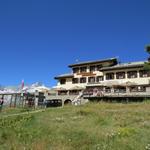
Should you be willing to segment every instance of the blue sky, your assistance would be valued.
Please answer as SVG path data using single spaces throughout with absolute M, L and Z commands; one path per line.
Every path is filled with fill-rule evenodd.
M 52 78 L 57 75 L 64 73 L 69 72 L 68 64 L 75 63 L 76 59 L 80 61 L 103 59 L 106 58 L 119 56 L 121 62 L 145 60 L 148 56 L 144 50 L 144 46 L 150 43 L 150 1 L 148 0 L 16 0 L 0 0 L 0 61 L 1 66 L 0 77 L 0 84 L 5 85 L 16 85 L 20 83 L 23 78 L 26 83 L 32 83 L 38 81 L 40 81 L 49 86 L 55 85 L 56 81 Z

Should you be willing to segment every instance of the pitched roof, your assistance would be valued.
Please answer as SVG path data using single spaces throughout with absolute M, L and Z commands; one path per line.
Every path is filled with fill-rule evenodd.
M 72 78 L 74 75 L 70 73 L 66 73 L 68 74 L 62 74 L 55 77 L 55 79 L 68 78 L 66 77 Z
M 143 62 L 145 61 L 140 61 L 138 62 L 132 62 L 126 63 L 118 64 L 114 66 L 109 67 L 105 67 L 101 68 L 101 71 L 114 70 L 119 69 L 130 68 L 143 67 L 145 62 L 147 61 Z
M 81 62 L 69 65 L 69 67 L 81 66 L 82 65 L 94 64 L 101 63 L 108 62 L 112 61 L 117 62 L 117 58 L 107 58 L 109 59 L 104 59 L 93 61 L 89 61 Z

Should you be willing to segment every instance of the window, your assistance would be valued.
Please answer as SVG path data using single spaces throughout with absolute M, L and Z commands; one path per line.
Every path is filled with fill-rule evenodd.
M 78 95 L 79 94 L 79 90 L 71 90 L 70 92 L 69 90 L 69 95 Z
M 80 78 L 80 83 L 86 83 L 86 77 L 82 77 L 84 78 Z
M 146 86 L 138 86 L 138 91 L 141 92 L 146 92 Z
M 125 72 L 117 72 L 116 74 L 116 78 L 119 79 L 124 79 L 125 77 Z
M 130 92 L 137 92 L 138 91 L 138 87 L 136 86 L 131 87 L 133 86 L 130 87 Z
M 126 93 L 126 87 L 115 87 L 114 89 L 114 93 Z
M 111 88 L 109 87 L 105 87 L 105 92 L 107 93 L 111 93 Z
M 74 84 L 78 83 L 78 78 L 73 78 L 72 81 L 73 85 Z
M 96 69 L 96 67 L 94 66 L 90 66 L 90 72 L 94 72 Z
M 69 91 L 58 91 L 58 95 L 67 95 L 67 92 Z
M 114 78 L 114 73 L 107 73 L 106 76 L 106 80 L 113 80 Z
M 79 68 L 73 68 L 73 73 L 79 73 Z
M 150 77 L 150 72 L 145 70 L 141 70 L 139 71 L 140 77 L 144 77 L 142 78 L 146 77 Z
M 81 74 L 82 73 L 87 71 L 87 67 L 81 67 L 80 70 Z
M 131 92 L 146 92 L 146 86 L 137 86 L 135 87 L 131 87 Z
M 95 77 L 89 77 L 88 80 L 89 83 L 94 83 L 95 81 Z
M 60 84 L 66 84 L 66 79 L 61 79 L 60 82 Z
M 137 78 L 137 71 L 131 71 L 127 72 L 128 79 L 129 78 Z
M 97 77 L 96 81 L 99 82 L 103 81 L 104 79 L 104 77 L 102 76 L 97 76 Z
M 102 67 L 102 65 L 97 65 L 97 71 L 101 71 L 100 70 Z
M 48 93 L 48 96 L 56 96 L 56 93 Z

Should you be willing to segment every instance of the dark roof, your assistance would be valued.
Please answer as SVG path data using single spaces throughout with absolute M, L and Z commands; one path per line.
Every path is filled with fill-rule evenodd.
M 69 67 L 74 67 L 83 65 L 94 64 L 108 62 L 113 62 L 111 61 L 116 62 L 117 62 L 117 58 L 107 58 L 109 59 L 104 59 L 93 61 L 91 61 L 81 62 L 69 65 Z
M 75 75 L 69 73 L 68 74 L 64 74 L 56 76 L 55 79 L 68 78 L 66 77 L 71 78 Z
M 128 63 L 118 64 L 114 66 L 109 67 L 105 67 L 101 68 L 101 72 L 102 71 L 114 70 L 121 69 L 132 68 L 143 67 L 145 62 L 143 61 L 141 62 L 132 62 Z

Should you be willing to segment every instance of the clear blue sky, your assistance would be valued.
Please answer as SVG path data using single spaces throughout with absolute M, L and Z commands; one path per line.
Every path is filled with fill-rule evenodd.
M 5 85 L 15 85 L 20 83 L 23 78 L 26 83 L 31 83 L 39 80 L 49 86 L 51 86 L 55 84 L 54 76 L 63 73 L 69 72 L 68 64 L 74 63 L 77 58 L 79 61 L 100 59 L 118 56 L 121 62 L 145 60 L 148 55 L 144 51 L 144 46 L 150 42 L 150 0 L 39 0 L 0 0 L 0 65 L 1 70 L 0 73 L 0 84 Z

